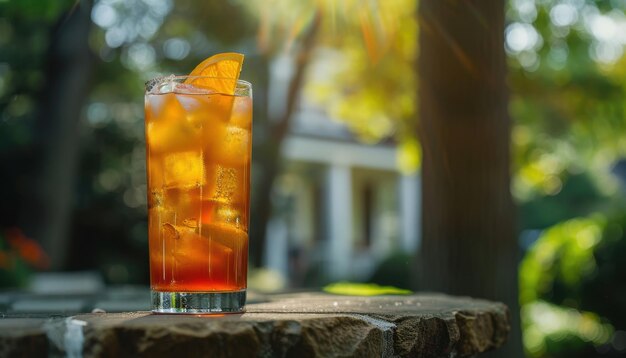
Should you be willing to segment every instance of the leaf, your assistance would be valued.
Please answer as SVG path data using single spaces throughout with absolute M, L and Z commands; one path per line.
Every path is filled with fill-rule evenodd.
M 412 291 L 391 286 L 382 286 L 372 283 L 357 283 L 342 281 L 340 282 L 332 283 L 324 287 L 323 291 L 328 293 L 340 295 L 364 296 L 387 295 L 407 295 L 412 294 Z

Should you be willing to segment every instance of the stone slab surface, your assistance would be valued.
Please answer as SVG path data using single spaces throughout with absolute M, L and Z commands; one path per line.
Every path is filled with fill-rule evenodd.
M 0 356 L 147 357 L 169 357 L 174 356 L 197 357 L 459 357 L 473 356 L 498 347 L 505 343 L 510 328 L 507 307 L 501 303 L 435 294 L 367 297 L 340 296 L 317 293 L 288 294 L 265 297 L 266 302 L 249 304 L 245 314 L 216 316 L 155 315 L 148 312 L 96 313 L 51 318 L 22 316 L 0 319 Z

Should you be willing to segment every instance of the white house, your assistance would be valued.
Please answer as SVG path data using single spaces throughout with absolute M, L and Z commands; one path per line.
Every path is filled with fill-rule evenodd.
M 418 175 L 404 176 L 396 166 L 396 145 L 392 142 L 370 145 L 359 143 L 344 126 L 328 117 L 326 113 L 303 98 L 282 149 L 282 157 L 287 162 L 273 193 L 274 214 L 268 226 L 265 266 L 281 272 L 294 287 L 311 282 L 311 275 L 322 277 L 326 280 L 366 280 L 381 261 L 394 251 L 414 253 L 419 244 L 420 188 Z M 280 108 L 279 103 L 285 98 L 283 91 L 289 72 L 289 64 L 280 62 L 275 68 L 270 95 L 270 107 Z

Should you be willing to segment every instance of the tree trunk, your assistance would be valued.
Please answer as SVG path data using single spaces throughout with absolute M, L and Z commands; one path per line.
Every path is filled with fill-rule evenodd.
M 68 13 L 61 17 L 51 33 L 51 42 L 47 56 L 45 85 L 42 91 L 35 130 L 39 145 L 39 154 L 40 159 L 31 194 L 22 216 L 27 234 L 39 240 L 51 260 L 51 268 L 56 270 L 63 269 L 69 249 L 69 227 L 73 206 L 73 194 L 78 152 L 79 124 L 82 110 L 89 88 L 89 78 L 95 61 L 88 44 L 88 39 L 91 22 L 90 18 L 92 2 L 87 0 L 78 2 Z
M 522 356 L 517 297 L 517 269 L 518 257 L 514 224 L 514 210 L 509 190 L 510 172 L 510 120 L 507 113 L 507 92 L 505 83 L 504 24 L 504 2 L 496 0 L 421 0 L 419 8 L 420 40 L 420 56 L 418 62 L 420 113 L 418 130 L 423 148 L 422 213 L 423 239 L 420 253 L 418 287 L 423 289 L 496 300 L 505 302 L 511 310 L 513 328 L 507 346 L 495 353 L 508 357 Z

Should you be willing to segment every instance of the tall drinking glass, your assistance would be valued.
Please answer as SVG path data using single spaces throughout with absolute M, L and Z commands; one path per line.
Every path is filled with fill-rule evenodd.
M 245 303 L 247 279 L 252 107 L 252 88 L 250 83 L 238 80 L 234 96 L 188 85 L 195 80 L 186 76 L 169 76 L 149 81 L 146 85 L 145 112 L 147 159 L 149 239 L 152 306 L 153 312 L 168 313 L 214 313 L 243 312 Z

